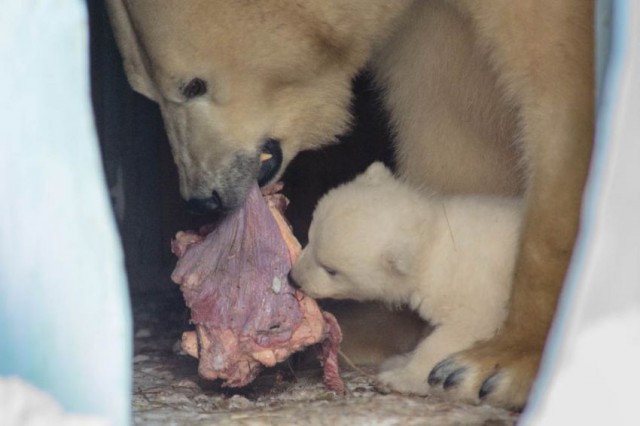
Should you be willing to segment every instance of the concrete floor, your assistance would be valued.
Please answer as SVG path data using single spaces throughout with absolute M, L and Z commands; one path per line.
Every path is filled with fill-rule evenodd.
M 197 376 L 197 360 L 178 353 L 176 342 L 187 325 L 187 313 L 180 306 L 179 293 L 167 295 L 157 296 L 134 304 L 135 337 L 133 413 L 135 425 L 177 425 L 184 426 L 207 425 L 350 425 L 514 425 L 517 419 L 516 414 L 486 406 L 474 406 L 445 401 L 432 397 L 423 398 L 381 393 L 374 388 L 373 370 L 361 369 L 357 371 L 344 366 L 342 372 L 348 392 L 346 396 L 338 396 L 326 390 L 321 381 L 320 367 L 294 367 L 294 360 L 274 369 L 266 370 L 248 387 L 238 390 L 223 389 L 215 382 L 204 381 Z

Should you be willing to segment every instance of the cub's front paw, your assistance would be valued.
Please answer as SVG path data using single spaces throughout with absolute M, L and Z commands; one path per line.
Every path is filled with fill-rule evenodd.
M 444 389 L 446 395 L 455 399 L 471 402 L 477 402 L 482 401 L 498 407 L 514 410 L 519 410 L 524 407 L 537 372 L 540 359 L 541 349 L 525 345 L 509 344 L 503 342 L 490 340 L 471 349 L 454 354 L 437 364 L 429 374 L 428 382 L 435 390 Z
M 379 370 L 382 372 L 402 368 L 408 364 L 411 359 L 411 354 L 402 354 L 400 355 L 396 355 L 388 358 L 380 365 Z
M 402 393 L 424 396 L 429 393 L 429 385 L 426 379 L 428 371 L 421 371 L 417 372 L 410 368 L 403 367 L 392 369 L 381 372 L 377 377 L 379 384 L 384 390 L 390 390 Z

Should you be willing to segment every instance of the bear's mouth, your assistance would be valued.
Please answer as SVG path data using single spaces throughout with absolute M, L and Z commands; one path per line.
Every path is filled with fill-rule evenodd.
M 260 151 L 260 167 L 258 175 L 258 182 L 259 186 L 263 186 L 269 183 L 278 173 L 282 164 L 283 158 L 282 150 L 280 145 L 280 141 L 274 139 L 270 139 L 265 142 Z

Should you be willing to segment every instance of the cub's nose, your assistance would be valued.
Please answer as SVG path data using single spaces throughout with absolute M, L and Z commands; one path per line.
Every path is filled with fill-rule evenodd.
M 193 213 L 198 214 L 204 214 L 218 211 L 223 208 L 222 202 L 219 195 L 216 191 L 213 191 L 211 197 L 207 198 L 192 198 L 187 201 L 187 206 L 189 210 Z
M 290 271 L 288 275 L 288 280 L 290 284 L 290 285 L 297 289 L 301 289 L 300 285 L 297 282 L 294 278 L 292 272 Z

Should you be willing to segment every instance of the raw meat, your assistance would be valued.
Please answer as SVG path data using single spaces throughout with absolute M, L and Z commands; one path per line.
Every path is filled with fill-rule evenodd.
M 183 334 L 183 351 L 199 358 L 199 374 L 206 379 L 224 379 L 224 386 L 239 387 L 250 383 L 265 366 L 272 366 L 286 359 L 293 353 L 313 344 L 321 343 L 325 385 L 338 393 L 344 393 L 344 386 L 338 372 L 337 352 L 341 339 L 341 333 L 337 321 L 330 313 L 322 312 L 315 301 L 290 285 L 287 274 L 301 249 L 282 214 L 288 200 L 274 189 L 263 196 L 256 184 L 251 191 L 244 206 L 228 216 L 216 226 L 206 226 L 199 232 L 179 232 L 172 244 L 172 250 L 180 258 L 171 279 L 180 285 L 186 304 L 191 310 L 191 319 L 197 330 Z

